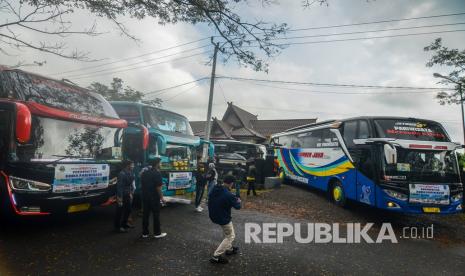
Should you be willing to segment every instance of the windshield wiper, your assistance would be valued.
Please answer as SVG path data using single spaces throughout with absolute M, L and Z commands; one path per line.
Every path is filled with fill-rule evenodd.
M 51 155 L 55 157 L 59 157 L 59 158 L 55 160 L 48 163 L 46 163 L 46 165 L 55 164 L 62 160 L 69 158 L 72 159 L 77 159 L 82 160 L 89 159 L 89 158 L 77 156 L 69 155 Z

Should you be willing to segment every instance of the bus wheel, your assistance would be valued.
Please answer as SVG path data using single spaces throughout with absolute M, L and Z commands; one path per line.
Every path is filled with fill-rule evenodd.
M 330 192 L 330 196 L 333 202 L 337 205 L 343 207 L 345 207 L 347 202 L 346 203 L 346 199 L 342 185 L 340 182 L 341 181 L 334 181 L 331 186 Z

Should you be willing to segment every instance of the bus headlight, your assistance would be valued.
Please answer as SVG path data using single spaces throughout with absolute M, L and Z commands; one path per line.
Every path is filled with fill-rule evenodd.
M 404 194 L 396 191 L 386 189 L 382 190 L 388 195 L 391 197 L 404 201 L 406 201 L 408 199 L 407 195 Z
M 462 199 L 463 196 L 462 193 L 459 193 L 453 196 L 451 196 L 451 200 L 454 202 L 459 201 L 461 199 Z
M 51 189 L 51 185 L 46 183 L 41 182 L 32 180 L 29 180 L 12 176 L 10 176 L 10 185 L 13 190 L 29 191 L 36 192 L 46 192 L 50 190 Z

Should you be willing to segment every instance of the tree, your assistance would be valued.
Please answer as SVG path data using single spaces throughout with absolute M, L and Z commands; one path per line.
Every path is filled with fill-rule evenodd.
M 75 51 L 69 53 L 63 52 L 67 45 L 63 43 L 50 44 L 44 41 L 35 43 L 23 40 L 19 35 L 22 30 L 29 30 L 49 36 L 62 37 L 73 34 L 79 34 L 96 35 L 95 25 L 83 30 L 71 30 L 71 22 L 65 19 L 65 16 L 79 9 L 86 9 L 97 16 L 107 18 L 116 24 L 121 32 L 132 39 L 136 39 L 118 19 L 122 16 L 128 16 L 138 19 L 143 19 L 149 17 L 156 18 L 159 24 L 174 24 L 180 22 L 195 24 L 207 24 L 213 31 L 218 33 L 217 37 L 225 62 L 233 56 L 241 65 L 250 66 L 256 71 L 267 70 L 267 64 L 264 58 L 269 58 L 279 53 L 283 46 L 273 42 L 273 38 L 286 32 L 288 26 L 284 23 L 278 24 L 265 22 L 258 20 L 251 22 L 243 20 L 239 14 L 234 11 L 235 7 L 242 3 L 248 4 L 248 0 L 119 0 L 112 1 L 100 0 L 21 0 L 17 6 L 13 5 L 11 0 L 0 0 L 0 14 L 12 15 L 13 20 L 6 19 L 0 25 L 0 52 L 6 53 L 4 46 L 10 46 L 20 48 L 30 48 L 68 58 L 83 60 L 88 59 L 87 53 Z M 302 1 L 302 6 L 307 7 L 315 3 L 323 4 L 328 0 L 319 0 L 309 1 Z M 260 0 L 264 8 L 277 0 Z M 35 27 L 45 23 L 50 24 L 56 28 L 52 30 L 46 27 Z M 24 8 L 29 8 L 28 13 L 21 12 Z M 264 54 L 263 58 L 258 53 Z
M 124 83 L 122 79 L 118 78 L 114 78 L 110 86 L 105 85 L 98 82 L 94 82 L 87 88 L 92 91 L 100 94 L 109 101 L 122 101 L 141 102 L 150 105 L 158 107 L 162 107 L 162 99 L 158 98 L 152 99 L 146 99 L 145 94 L 132 88 L 129 86 L 124 87 Z
M 84 35 L 93 36 L 98 34 L 95 23 L 87 29 L 82 29 L 78 30 L 72 29 L 72 23 L 65 17 L 73 12 L 73 8 L 69 7 L 63 7 L 54 1 L 22 1 L 0 0 L 0 54 L 11 55 L 7 48 L 15 48 L 19 50 L 29 48 L 43 52 L 56 55 L 65 58 L 80 60 L 82 61 L 89 60 L 88 53 L 76 50 L 67 52 L 65 42 L 49 42 L 51 37 L 64 38 L 73 35 Z M 31 41 L 24 39 L 22 35 L 26 31 L 30 31 L 44 36 L 43 41 Z M 27 65 L 43 65 L 45 61 L 39 62 L 35 61 L 34 64 Z M 19 65 L 25 65 L 24 63 L 20 63 Z
M 434 53 L 430 60 L 426 64 L 427 67 L 432 67 L 436 65 L 451 67 L 450 68 L 452 71 L 448 74 L 448 77 L 458 83 L 461 83 L 465 89 L 465 50 L 450 49 L 442 45 L 442 40 L 439 38 L 423 49 L 426 51 L 430 51 Z M 436 96 L 441 105 L 448 104 L 460 104 L 460 97 L 459 88 L 458 84 L 455 84 L 456 89 L 455 92 L 439 92 Z M 440 83 L 451 84 L 452 82 L 445 79 L 441 79 Z

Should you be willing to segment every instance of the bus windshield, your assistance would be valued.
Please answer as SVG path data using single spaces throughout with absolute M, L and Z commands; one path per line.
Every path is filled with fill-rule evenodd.
M 397 148 L 397 164 L 387 164 L 384 161 L 384 176 L 386 180 L 407 180 L 415 182 L 436 183 L 456 183 L 460 182 L 458 169 L 455 155 L 453 151 L 432 151 L 416 150 Z
M 117 128 L 104 127 L 41 117 L 33 116 L 32 125 L 31 139 L 27 145 L 17 145 L 15 154 L 11 156 L 12 161 L 31 162 L 57 160 L 65 157 L 72 158 L 106 160 L 110 160 L 121 159 L 121 150 L 115 146 L 116 135 L 120 133 Z
M 193 135 L 193 132 L 189 123 L 186 118 L 178 114 L 159 109 L 147 107 L 144 110 L 144 115 L 145 121 L 148 127 L 156 128 L 165 131 L 174 132 L 183 134 L 188 135 Z
M 426 121 L 420 121 L 400 119 L 379 119 L 374 121 L 379 137 L 384 138 L 390 138 L 411 140 L 430 141 L 445 142 L 449 142 L 449 139 L 441 125 L 437 123 Z
M 120 118 L 125 120 L 130 123 L 141 123 L 141 118 L 138 106 L 134 105 L 128 105 L 114 104 L 113 107 L 116 111 Z
M 13 70 L 11 71 L 0 71 L 0 98 L 8 98 L 34 102 L 51 107 L 68 111 L 86 114 L 87 115 L 108 117 L 111 118 L 118 118 L 118 116 L 112 107 L 101 95 L 79 87 L 63 82 L 50 79 L 20 71 Z

